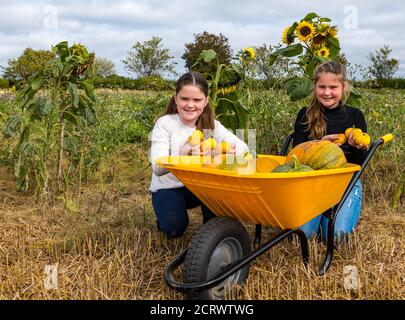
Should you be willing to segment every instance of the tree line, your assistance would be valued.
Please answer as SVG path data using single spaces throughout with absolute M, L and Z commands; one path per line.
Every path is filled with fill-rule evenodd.
M 87 76 L 95 81 L 96 86 L 108 86 L 112 84 L 117 87 L 148 89 L 164 89 L 168 86 L 162 77 L 169 75 L 177 76 L 176 69 L 176 63 L 170 53 L 169 49 L 165 48 L 160 37 L 155 36 L 143 42 L 136 42 L 130 49 L 122 62 L 126 71 L 131 75 L 135 75 L 136 79 L 132 79 L 116 75 L 115 65 L 110 59 L 96 56 L 93 65 L 87 72 Z M 185 50 L 182 58 L 186 69 L 199 71 L 203 73 L 212 73 L 215 67 L 214 63 L 199 65 L 196 62 L 202 50 L 213 49 L 217 54 L 219 63 L 229 64 L 234 60 L 238 60 L 238 55 L 234 55 L 228 40 L 223 34 L 216 35 L 205 31 L 199 34 L 194 34 L 194 41 L 185 44 Z M 253 79 L 264 81 L 268 85 L 275 85 L 277 79 L 281 79 L 295 75 L 300 76 L 300 70 L 295 65 L 293 60 L 280 57 L 273 65 L 269 64 L 269 59 L 272 53 L 280 49 L 281 44 L 271 45 L 264 44 L 255 48 L 255 58 L 245 71 L 247 75 Z M 368 54 L 369 66 L 367 67 L 349 62 L 343 53 L 336 58 L 347 65 L 349 74 L 354 82 L 359 76 L 364 80 L 376 80 L 386 84 L 391 80 L 399 68 L 399 60 L 390 57 L 392 50 L 387 45 Z M 25 82 L 49 61 L 54 58 L 54 52 L 46 50 L 35 50 L 27 47 L 19 57 L 8 60 L 8 66 L 2 66 L 3 74 L 0 80 L 0 87 L 5 87 Z

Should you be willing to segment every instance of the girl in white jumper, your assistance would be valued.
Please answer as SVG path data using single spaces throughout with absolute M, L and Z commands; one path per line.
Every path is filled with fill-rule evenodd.
M 156 159 L 163 156 L 175 155 L 205 155 L 209 150 L 201 152 L 199 145 L 195 146 L 191 145 L 187 142 L 189 136 L 197 129 L 207 133 L 209 129 L 216 141 L 227 141 L 233 144 L 232 154 L 242 155 L 249 150 L 248 146 L 222 125 L 219 121 L 215 120 L 215 116 L 209 102 L 208 93 L 208 82 L 199 72 L 189 72 L 178 78 L 175 95 L 171 99 L 165 112 L 156 120 L 151 136 L 151 152 L 150 157 L 153 170 L 150 189 L 152 196 L 152 203 L 157 220 L 157 228 L 169 238 L 173 238 L 181 236 L 187 228 L 189 221 L 187 210 L 201 205 L 204 223 L 216 215 L 196 197 L 172 174 L 166 169 L 155 165 Z

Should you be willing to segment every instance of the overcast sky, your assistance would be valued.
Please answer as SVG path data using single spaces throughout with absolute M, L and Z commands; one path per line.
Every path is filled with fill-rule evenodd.
M 227 37 L 234 53 L 245 47 L 266 44 L 276 44 L 280 42 L 282 30 L 293 22 L 302 19 L 308 12 L 315 12 L 322 16 L 331 18 L 333 24 L 338 26 L 341 49 L 352 64 L 369 65 L 368 54 L 388 44 L 392 50 L 391 56 L 400 61 L 400 68 L 395 77 L 405 77 L 405 3 L 399 0 L 366 0 L 340 1 L 306 0 L 295 1 L 279 0 L 253 0 L 249 1 L 229 0 L 156 0 L 112 1 L 97 0 L 43 1 L 20 1 L 0 0 L 0 65 L 6 66 L 8 59 L 18 57 L 27 46 L 36 49 L 47 49 L 63 40 L 83 43 L 99 57 L 108 58 L 115 63 L 117 73 L 128 76 L 121 61 L 135 43 L 149 40 L 154 36 L 161 36 L 163 44 L 178 63 L 178 72 L 184 72 L 184 62 L 181 57 L 185 49 L 185 43 L 194 42 L 194 34 L 206 31 L 217 34 L 221 33 Z

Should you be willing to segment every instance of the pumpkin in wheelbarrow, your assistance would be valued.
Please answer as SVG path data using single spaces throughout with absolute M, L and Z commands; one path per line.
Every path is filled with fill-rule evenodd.
M 327 140 L 312 140 L 299 144 L 292 149 L 289 153 L 286 158 L 286 164 L 290 164 L 293 163 L 293 154 L 297 157 L 300 163 L 309 166 L 315 170 L 331 169 L 344 167 L 348 164 L 345 156 L 341 148 L 337 145 Z
M 296 155 L 292 155 L 293 164 L 286 164 L 277 166 L 272 172 L 275 173 L 279 173 L 298 172 L 303 172 L 314 171 L 314 169 L 307 165 L 301 165 Z

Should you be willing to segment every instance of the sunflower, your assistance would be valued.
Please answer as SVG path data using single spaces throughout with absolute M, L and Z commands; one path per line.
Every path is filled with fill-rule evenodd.
M 243 58 L 248 60 L 250 59 L 254 59 L 256 55 L 254 49 L 250 47 L 248 47 L 243 49 Z
M 331 27 L 330 26 L 327 32 L 331 37 L 336 37 L 337 35 L 337 28 L 334 26 Z
M 321 23 L 316 26 L 316 34 L 319 34 L 323 36 L 327 36 L 328 32 L 329 32 L 330 28 L 329 24 L 323 23 Z
M 282 42 L 288 45 L 294 42 L 294 37 L 293 33 L 290 33 L 289 35 L 289 31 L 291 27 L 292 26 L 288 26 L 283 30 L 282 35 Z
M 328 36 L 327 35 L 323 35 L 319 33 L 315 35 L 314 35 L 311 40 L 311 43 L 313 47 L 319 47 L 325 45 L 328 38 Z
M 225 87 L 218 88 L 218 91 L 216 91 L 222 95 L 226 95 L 232 93 L 236 91 L 238 86 L 237 84 L 235 84 Z
M 316 52 L 316 56 L 319 56 L 327 58 L 329 56 L 330 52 L 328 48 L 324 46 L 323 46 L 318 50 Z
M 311 40 L 315 33 L 315 29 L 312 23 L 308 22 L 304 20 L 299 23 L 295 31 L 298 38 L 302 41 L 306 41 Z

